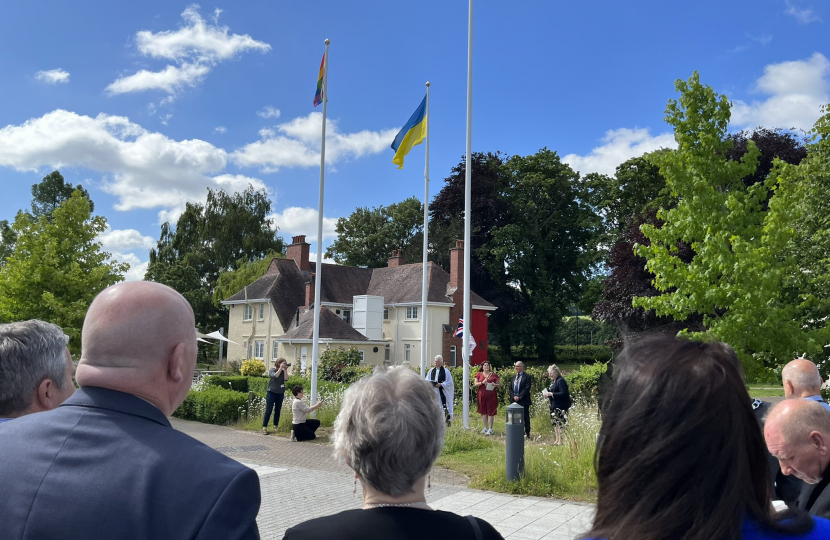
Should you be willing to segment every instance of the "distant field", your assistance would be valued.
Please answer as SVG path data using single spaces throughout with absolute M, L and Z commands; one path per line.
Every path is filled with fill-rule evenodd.
M 784 397 L 784 390 L 782 386 L 755 384 L 749 384 L 747 387 L 749 393 L 753 398 L 772 397 Z

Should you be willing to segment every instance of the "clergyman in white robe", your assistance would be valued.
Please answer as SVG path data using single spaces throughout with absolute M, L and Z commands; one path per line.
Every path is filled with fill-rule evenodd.
M 426 379 L 432 383 L 438 383 L 440 376 L 440 370 L 443 370 L 444 374 L 444 380 L 441 384 L 441 388 L 435 387 L 434 390 L 439 406 L 443 408 L 440 391 L 443 390 L 446 400 L 446 404 L 451 420 L 453 417 L 453 405 L 454 389 L 453 380 L 449 369 L 443 367 L 443 363 L 442 361 L 440 367 L 431 368 L 427 374 Z M 438 358 L 436 358 L 436 364 L 438 364 Z

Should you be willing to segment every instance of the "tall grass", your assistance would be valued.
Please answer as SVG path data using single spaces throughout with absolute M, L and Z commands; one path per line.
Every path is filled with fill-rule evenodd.
M 335 419 L 340 409 L 346 385 L 330 385 L 320 389 L 319 396 L 323 404 L 316 412 L 315 416 L 321 423 L 321 427 L 328 428 L 332 427 Z M 236 428 L 254 431 L 261 431 L 262 423 L 266 406 L 266 401 L 264 397 L 254 396 L 249 410 L 240 410 L 240 418 Z M 277 433 L 289 435 L 293 418 L 292 411 L 293 395 L 287 391 L 282 405 L 280 419 L 277 429 Z M 269 430 L 273 429 L 273 412 L 268 425 Z

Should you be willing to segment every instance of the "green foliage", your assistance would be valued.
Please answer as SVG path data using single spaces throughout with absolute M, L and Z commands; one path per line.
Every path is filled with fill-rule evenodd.
M 145 279 L 166 284 L 178 291 L 188 300 L 195 313 L 197 328 L 208 333 L 227 324 L 227 313 L 214 304 L 214 293 L 221 273 L 240 267 L 242 261 L 262 260 L 267 254 L 283 251 L 283 241 L 276 233 L 272 220 L 267 218 L 271 211 L 271 205 L 266 190 L 255 191 L 250 185 L 245 191 L 230 194 L 209 189 L 205 205 L 189 203 L 174 227 L 167 223 L 162 224 L 158 245 L 150 251 L 148 268 Z M 227 278 L 225 283 L 234 280 Z
M 792 277 L 803 271 L 790 249 L 796 235 L 798 205 L 793 202 L 795 167 L 778 162 L 765 181 L 748 186 L 742 180 L 756 171 L 760 152 L 753 141 L 747 142 L 747 149 L 739 161 L 727 159 L 726 154 L 733 142 L 726 139 L 730 108 L 728 100 L 700 82 L 697 72 L 687 81 L 677 81 L 676 86 L 681 95 L 678 101 L 670 100 L 665 118 L 674 129 L 678 150 L 655 154 L 651 158 L 665 179 L 670 193 L 679 199 L 676 207 L 657 213 L 664 224 L 660 227 L 646 223 L 641 229 L 651 245 L 636 245 L 636 253 L 647 259 L 647 268 L 654 276 L 654 286 L 662 295 L 636 298 L 633 306 L 654 309 L 657 314 L 683 320 L 694 314 L 701 314 L 706 328 L 714 335 L 733 346 L 749 371 L 759 366 L 785 362 L 801 352 L 816 356 L 830 337 L 824 327 L 803 328 L 803 311 L 786 292 Z M 684 261 L 677 254 L 679 242 L 691 246 L 694 256 L 689 263 Z M 700 333 L 688 332 L 694 337 L 703 337 Z M 769 211 L 763 211 L 768 199 Z
M 565 345 L 573 345 L 580 344 L 580 351 L 583 345 L 601 345 L 607 341 L 618 339 L 619 335 L 617 328 L 613 325 L 604 321 L 597 321 L 585 316 L 581 317 L 566 317 L 559 329 L 557 333 L 556 342 L 558 346 Z M 558 361 L 567 361 L 561 358 L 560 350 L 557 348 L 556 355 Z
M 215 386 L 207 386 L 203 391 L 191 390 L 186 398 L 173 415 L 186 420 L 193 420 L 205 423 L 224 425 L 238 420 L 241 413 L 247 405 L 247 394 L 240 392 Z
M 80 183 L 76 188 L 70 183 L 66 183 L 60 172 L 56 170 L 44 177 L 40 183 L 32 185 L 31 190 L 33 198 L 31 205 L 31 216 L 36 220 L 43 216 L 52 222 L 52 213 L 64 202 L 70 198 L 75 191 L 79 191 L 89 202 L 90 212 L 94 212 L 94 204 L 87 190 Z
M 581 364 L 590 363 L 597 361 L 602 362 L 606 362 L 610 360 L 612 356 L 612 352 L 608 347 L 600 345 L 580 345 L 578 348 L 574 345 L 555 346 L 557 362 L 566 363 L 577 363 Z
M 447 429 L 445 434 L 444 445 L 442 452 L 443 455 L 449 455 L 472 451 L 483 450 L 491 448 L 497 444 L 493 441 L 480 436 L 476 431 L 456 428 Z
M 322 352 L 318 366 L 318 372 L 320 379 L 332 382 L 344 382 L 342 374 L 343 369 L 347 367 L 355 368 L 359 366 L 361 358 L 359 351 L 356 347 L 351 347 L 347 349 L 342 347 L 329 348 Z
M 7 220 L 0 220 L 0 269 L 4 265 L 7 257 L 13 253 L 15 243 L 17 238 L 16 234 Z
M 598 361 L 592 364 L 583 365 L 580 369 L 570 373 L 565 378 L 569 387 L 569 391 L 574 400 L 579 396 L 590 399 L 595 399 L 598 395 L 599 383 L 601 375 L 607 371 L 607 363 Z
M 247 390 L 253 392 L 257 395 L 263 397 L 266 395 L 268 384 L 270 380 L 270 377 L 254 376 L 247 377 L 248 383 Z
M 103 252 L 97 238 L 106 228 L 106 218 L 92 215 L 89 199 L 80 191 L 76 191 L 52 212 L 51 221 L 44 215 L 37 219 L 26 213 L 18 213 L 12 229 L 17 237 L 14 250 L 0 270 L 0 321 L 12 321 L 38 318 L 59 325 L 70 337 L 70 349 L 73 354 L 80 354 L 80 335 L 84 317 L 91 301 L 103 289 L 122 280 L 129 265 L 110 260 L 110 253 Z
M 364 377 L 372 374 L 374 367 L 372 366 L 359 366 L 355 367 L 351 366 L 345 366 L 340 372 L 341 382 L 345 384 L 351 384 Z
M 244 376 L 226 376 L 214 375 L 205 378 L 205 385 L 223 388 L 245 393 L 249 391 L 249 386 L 248 377 Z
M 283 253 L 271 249 L 264 257 L 251 261 L 243 259 L 237 261 L 235 269 L 231 270 L 221 270 L 213 294 L 213 305 L 219 308 L 222 301 L 238 292 L 258 279 L 264 276 L 273 258 L 283 258 Z
M 385 267 L 393 249 L 402 249 L 404 258 L 409 262 L 421 261 L 423 239 L 423 205 L 417 198 L 411 197 L 399 203 L 395 203 L 385 207 L 379 206 L 371 209 L 367 207 L 358 208 L 347 218 L 338 218 L 336 225 L 337 239 L 326 249 L 326 257 L 330 257 L 340 264 L 373 268 Z
M 243 361 L 240 370 L 241 375 L 246 376 L 261 376 L 267 370 L 263 361 L 254 359 Z

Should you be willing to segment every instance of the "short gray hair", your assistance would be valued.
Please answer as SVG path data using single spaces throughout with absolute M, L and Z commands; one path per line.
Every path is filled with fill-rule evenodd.
M 69 339 L 59 326 L 36 319 L 0 325 L 0 415 L 9 415 L 22 412 L 32 405 L 36 388 L 44 379 L 51 379 L 59 389 L 63 389 L 65 376 L 66 364 L 65 349 Z
M 815 364 L 805 358 L 799 358 L 785 365 L 782 371 L 782 380 L 791 382 L 794 388 L 795 392 L 799 393 L 803 391 L 814 391 L 820 389 L 822 382 L 821 377 Z M 809 362 L 811 367 L 804 370 L 799 367 L 807 363 Z
M 334 424 L 334 440 L 335 456 L 346 459 L 347 463 L 362 480 L 380 492 L 394 497 L 413 492 L 413 485 L 428 472 L 442 450 L 445 431 L 444 419 L 433 388 L 409 367 L 401 366 L 388 369 L 377 367 L 371 376 L 365 377 L 350 387 L 345 393 L 341 410 Z

